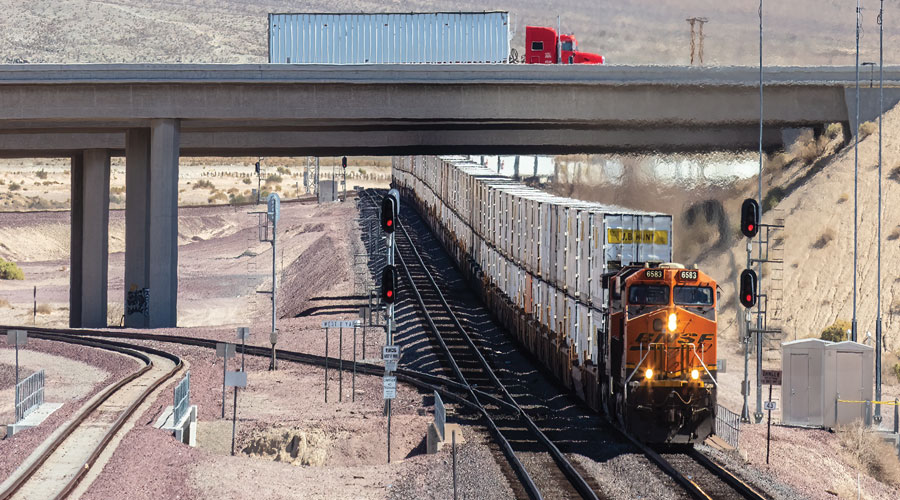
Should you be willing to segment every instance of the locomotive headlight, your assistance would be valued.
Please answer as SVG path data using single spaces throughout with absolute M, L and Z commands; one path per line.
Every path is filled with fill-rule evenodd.
M 699 372 L 697 369 L 693 369 L 691 372 L 691 378 L 695 380 L 697 380 L 699 377 Z
M 676 330 L 677 326 L 677 318 L 675 313 L 671 313 L 668 318 L 668 328 L 670 332 L 672 332 Z
M 645 378 L 648 379 L 652 379 L 652 378 L 654 374 L 653 370 L 650 368 L 648 368 L 645 372 Z

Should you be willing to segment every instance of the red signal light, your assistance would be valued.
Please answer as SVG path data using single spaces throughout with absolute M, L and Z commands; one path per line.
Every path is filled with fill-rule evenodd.
M 392 221 L 393 220 L 389 219 L 386 221 L 386 225 L 390 227 L 391 225 L 392 227 Z
M 758 280 L 756 273 L 750 269 L 745 269 L 740 276 L 740 280 L 739 297 L 742 305 L 747 308 L 753 307 L 756 303 Z
M 382 301 L 387 304 L 392 304 L 395 299 L 395 292 L 397 284 L 396 278 L 395 267 L 391 265 L 387 265 L 382 272 L 382 284 L 381 293 Z
M 748 225 L 748 231 L 751 232 L 752 232 L 755 226 L 753 224 L 749 224 L 751 225 Z

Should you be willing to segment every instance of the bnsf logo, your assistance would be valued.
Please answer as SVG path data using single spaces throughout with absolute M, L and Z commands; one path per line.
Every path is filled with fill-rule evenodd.
M 670 344 L 674 343 L 685 344 L 696 344 L 697 350 L 704 350 L 713 344 L 716 335 L 712 333 L 703 334 L 693 333 L 676 333 L 667 334 L 663 333 L 640 333 L 634 340 L 630 350 L 639 352 L 642 348 L 640 344 L 645 345 L 663 343 Z

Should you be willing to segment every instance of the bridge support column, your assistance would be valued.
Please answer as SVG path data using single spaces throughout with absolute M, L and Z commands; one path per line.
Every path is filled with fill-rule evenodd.
M 150 129 L 131 129 L 126 132 L 126 237 L 124 295 L 125 326 L 132 328 L 147 328 L 149 324 L 149 309 L 142 290 L 149 289 L 149 259 L 148 236 L 150 225 Z
M 70 315 L 69 319 L 70 327 L 81 327 L 90 328 L 107 326 L 108 238 L 110 160 L 108 151 L 103 149 L 91 149 L 74 156 L 71 162 L 71 218 Z
M 176 327 L 177 317 L 178 191 L 180 123 L 177 119 L 157 119 L 151 121 L 150 136 L 149 224 L 147 251 L 147 258 L 149 298 L 149 328 Z

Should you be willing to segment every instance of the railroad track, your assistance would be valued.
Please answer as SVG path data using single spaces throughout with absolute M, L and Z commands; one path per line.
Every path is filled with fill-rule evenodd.
M 471 390 L 469 399 L 475 403 L 529 498 L 598 498 L 595 489 L 519 405 L 495 373 L 444 297 L 402 222 L 398 220 L 396 228 L 396 254 L 411 292 L 415 298 L 456 379 L 470 389 L 476 387 L 493 397 L 489 400 Z M 523 461 L 523 455 L 527 456 L 528 467 Z M 378 205 L 367 191 L 369 200 Z M 534 449 L 547 449 L 544 454 Z M 507 404 L 497 404 L 498 400 Z
M 454 370 L 460 380 L 468 379 L 469 384 L 482 388 L 500 384 L 471 339 L 465 332 L 448 305 L 418 252 L 413 241 L 402 222 L 397 220 L 397 231 L 403 236 L 397 239 L 397 249 L 399 261 L 422 309 L 426 311 L 430 327 L 438 338 L 442 348 L 451 359 L 461 360 L 454 364 Z M 661 455 L 610 423 L 611 429 L 633 444 L 639 451 L 683 488 L 690 497 L 700 499 L 724 499 L 739 498 L 761 500 L 766 498 L 723 467 L 691 447 L 674 448 Z M 505 401 L 512 399 L 504 389 L 495 397 Z M 459 332 L 464 339 L 445 335 L 441 340 L 441 332 Z M 365 196 L 371 201 L 373 196 L 367 191 Z M 459 375 L 458 371 L 465 371 L 466 377 Z M 427 309 L 438 312 L 429 314 Z
M 91 403 L 64 427 L 52 435 L 47 445 L 35 451 L 17 471 L 0 485 L 0 500 L 11 498 L 64 498 L 75 489 L 125 423 L 152 392 L 181 369 L 182 361 L 176 356 L 154 349 L 132 346 L 114 341 L 84 338 L 52 332 L 39 332 L 31 329 L 34 338 L 82 345 L 114 351 L 133 357 L 144 363 L 143 367 L 109 387 L 93 398 Z
M 763 500 L 767 498 L 742 481 L 726 469 L 695 449 L 691 446 L 686 446 L 660 450 L 657 455 L 661 461 L 651 458 L 685 488 L 692 497 L 700 499 L 744 499 Z

